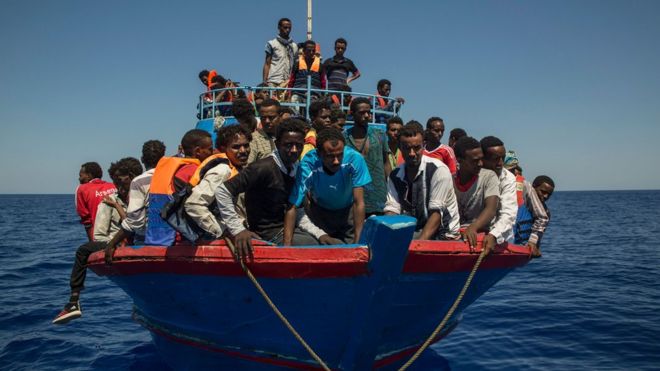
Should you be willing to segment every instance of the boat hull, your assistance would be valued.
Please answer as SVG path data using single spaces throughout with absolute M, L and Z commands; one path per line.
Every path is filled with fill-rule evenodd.
M 462 242 L 409 241 L 415 221 L 408 218 L 383 218 L 370 218 L 365 228 L 368 244 L 325 247 L 286 248 L 264 245 L 255 246 L 255 258 L 248 265 L 272 300 L 306 341 L 330 367 L 342 369 L 389 368 L 400 364 L 426 339 L 454 302 L 478 256 Z M 90 266 L 98 275 L 107 275 L 134 300 L 134 319 L 152 332 L 155 344 L 166 361 L 176 369 L 235 368 L 251 369 L 314 368 L 318 366 L 278 318 L 242 271 L 223 242 L 215 241 L 207 246 L 141 247 L 118 249 L 115 256 L 118 261 L 109 266 L 103 265 L 101 254 L 90 256 Z M 530 257 L 527 249 L 505 244 L 484 261 L 464 299 L 438 340 L 456 326 L 462 311 L 510 271 L 527 263 Z

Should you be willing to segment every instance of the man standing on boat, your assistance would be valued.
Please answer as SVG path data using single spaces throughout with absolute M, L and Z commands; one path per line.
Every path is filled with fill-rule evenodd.
M 365 217 L 364 196 L 364 186 L 371 182 L 367 164 L 359 153 L 353 149 L 345 146 L 345 139 L 341 131 L 335 128 L 325 128 L 319 132 L 317 139 L 317 148 L 310 151 L 302 160 L 296 178 L 296 183 L 289 198 L 290 206 L 285 217 L 284 228 L 284 245 L 291 245 L 297 213 L 301 214 L 300 229 L 311 234 L 322 244 L 358 243 Z M 308 202 L 304 209 L 296 210 L 303 205 L 308 194 Z
M 265 49 L 266 55 L 263 68 L 263 82 L 271 87 L 282 88 L 287 87 L 288 82 L 293 64 L 298 54 L 298 45 L 289 37 L 292 27 L 291 19 L 283 18 L 278 21 L 278 27 L 279 35 L 275 38 L 267 42 Z M 276 93 L 276 98 L 282 102 L 285 95 L 286 91 L 282 90 Z
M 468 135 L 459 139 L 455 146 L 455 152 L 459 164 L 459 168 L 454 179 L 454 185 L 458 206 L 463 237 L 472 249 L 477 246 L 477 232 L 488 232 L 496 215 L 500 196 L 498 176 L 492 171 L 483 168 L 483 153 L 480 142 Z M 492 246 L 487 242 L 488 238 L 484 238 L 482 246 L 488 252 Z
M 339 91 L 343 87 L 349 84 L 361 76 L 359 71 L 351 59 L 344 57 L 347 46 L 347 41 L 342 38 L 338 38 L 335 42 L 335 55 L 331 58 L 326 60 L 323 64 L 327 73 L 328 83 L 328 89 Z M 350 73 L 352 76 L 348 77 Z
M 459 235 L 459 214 L 450 171 L 442 161 L 423 155 L 423 131 L 421 126 L 415 122 L 406 124 L 401 130 L 398 139 L 398 145 L 405 162 L 393 170 L 388 178 L 388 191 L 387 200 L 384 211 L 388 215 L 404 214 L 417 218 L 417 225 L 414 238 L 423 240 L 442 239 L 457 239 Z
M 389 161 L 389 149 L 387 145 L 387 137 L 384 131 L 369 125 L 372 119 L 371 105 L 368 99 L 363 97 L 358 97 L 353 100 L 350 106 L 354 119 L 354 126 L 345 131 L 344 135 L 346 139 L 346 146 L 353 148 L 361 154 L 366 161 L 372 181 L 371 185 L 367 187 L 365 194 L 365 211 L 367 216 L 374 215 L 382 215 L 387 195 L 387 188 L 386 179 L 391 171 L 391 167 Z
M 502 243 L 513 238 L 513 230 L 515 223 L 518 210 L 516 191 L 516 179 L 514 175 L 503 167 L 506 150 L 503 143 L 500 139 L 493 136 L 486 136 L 480 142 L 484 156 L 483 161 L 483 167 L 493 171 L 497 174 L 499 181 L 500 200 L 497 211 L 496 219 L 485 238 L 485 242 L 490 248 Z
M 228 180 L 216 189 L 215 195 L 221 217 L 234 241 L 238 258 L 250 256 L 252 252 L 251 238 L 255 238 L 281 244 L 283 237 L 284 216 L 287 209 L 288 199 L 294 184 L 298 163 L 299 156 L 304 144 L 305 128 L 305 123 L 296 119 L 288 119 L 279 125 L 275 143 L 277 148 L 272 154 L 249 165 L 236 176 Z M 240 193 L 245 193 L 245 205 L 249 229 L 245 228 L 243 219 L 237 213 L 235 207 L 235 201 Z M 294 244 L 316 244 L 314 238 L 306 233 L 297 233 L 294 237 Z
M 291 96 L 291 102 L 296 103 L 306 103 L 306 98 L 307 80 L 310 76 L 310 89 L 322 90 L 326 88 L 326 75 L 324 66 L 322 65 L 319 57 L 315 55 L 316 43 L 312 40 L 308 40 L 303 43 L 304 47 L 302 55 L 294 62 L 289 81 L 288 87 L 298 89 L 290 92 Z M 310 99 L 314 99 L 320 95 L 314 91 Z

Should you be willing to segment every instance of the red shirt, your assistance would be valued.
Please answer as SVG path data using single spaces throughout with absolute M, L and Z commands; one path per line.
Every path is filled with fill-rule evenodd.
M 176 172 L 174 176 L 179 179 L 185 182 L 185 183 L 189 183 L 190 180 L 194 174 L 197 169 L 198 165 L 194 164 L 188 164 L 179 168 Z
M 81 218 L 80 222 L 87 227 L 93 228 L 98 206 L 102 201 L 105 196 L 110 195 L 116 192 L 115 185 L 97 178 L 83 184 L 79 185 L 75 192 L 76 204 L 76 211 Z
M 452 175 L 455 175 L 457 170 L 457 161 L 454 153 L 452 148 L 446 145 L 442 144 L 436 148 L 431 151 L 424 150 L 423 155 L 441 160 L 449 169 Z

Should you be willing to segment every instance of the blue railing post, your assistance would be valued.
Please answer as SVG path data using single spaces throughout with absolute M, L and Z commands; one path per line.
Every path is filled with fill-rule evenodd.
M 308 74 L 307 79 L 307 84 L 306 101 L 305 106 L 306 104 L 306 119 L 308 120 L 310 119 L 309 114 L 309 106 L 311 99 L 311 75 Z
M 372 122 L 370 123 L 375 123 L 376 109 L 376 95 L 372 96 Z

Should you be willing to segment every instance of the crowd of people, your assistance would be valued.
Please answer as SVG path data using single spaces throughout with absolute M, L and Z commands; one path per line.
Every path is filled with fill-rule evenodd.
M 263 100 L 269 98 L 301 107 L 306 103 L 307 95 L 308 77 L 312 88 L 311 101 L 326 100 L 336 111 L 342 111 L 342 107 L 349 107 L 352 99 L 350 83 L 362 75 L 353 61 L 344 55 L 347 49 L 348 41 L 340 37 L 334 43 L 335 54 L 330 58 L 322 60 L 319 44 L 310 39 L 298 44 L 290 36 L 292 21 L 286 17 L 278 20 L 278 36 L 266 43 L 262 80 L 255 91 L 246 91 L 238 88 L 240 84 L 219 74 L 216 70 L 202 70 L 198 76 L 207 91 L 203 96 L 200 119 L 218 116 L 232 116 L 231 103 L 236 98 L 247 99 L 258 111 Z M 385 123 L 386 118 L 391 117 L 405 101 L 402 97 L 390 98 L 392 83 L 386 79 L 382 79 L 377 82 L 375 97 L 377 109 L 392 114 L 379 114 L 375 117 L 377 122 Z
M 353 125 L 345 129 L 346 115 L 324 99 L 311 102 L 309 122 L 274 98 L 264 96 L 255 112 L 254 100 L 234 96 L 230 107 L 237 124 L 220 126 L 215 134 L 196 128 L 184 133 L 176 156 L 165 156 L 166 148 L 160 140 L 144 142 L 141 160 L 126 157 L 110 165 L 109 172 L 112 183 L 102 181 L 102 169 L 97 163 L 83 163 L 79 175 L 80 185 L 76 192 L 77 209 L 89 240 L 77 249 L 70 280 L 71 292 L 68 302 L 52 323 L 62 324 L 81 316 L 80 294 L 84 286 L 87 259 L 93 252 L 104 251 L 106 263 L 111 264 L 115 249 L 121 244 L 169 246 L 186 240 L 193 245 L 227 237 L 234 243 L 236 259 L 251 259 L 253 238 L 279 245 L 307 245 L 358 243 L 365 220 L 374 215 L 409 215 L 418 219 L 413 238 L 427 240 L 465 240 L 472 250 L 479 245 L 478 234 L 484 234 L 479 246 L 488 253 L 497 245 L 510 241 L 529 246 L 532 256 L 539 257 L 542 238 L 551 216 L 546 203 L 554 191 L 554 181 L 548 176 L 537 176 L 531 184 L 524 179 L 517 156 L 497 137 L 487 136 L 478 141 L 460 127 L 450 131 L 448 144 L 442 144 L 446 124 L 441 117 L 430 117 L 424 126 L 413 119 L 406 123 L 398 116 L 388 117 L 385 131 L 372 124 L 372 100 L 356 96 L 349 104 Z M 292 23 L 286 19 L 279 21 L 280 37 L 268 43 L 264 77 L 267 84 L 286 84 L 286 70 L 271 64 L 285 57 L 280 53 L 296 54 L 297 46 L 287 37 Z M 329 81 L 334 84 L 349 75 L 329 73 Z M 346 41 L 337 44 L 345 51 Z M 356 79 L 360 73 L 349 70 Z

